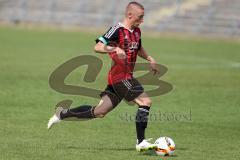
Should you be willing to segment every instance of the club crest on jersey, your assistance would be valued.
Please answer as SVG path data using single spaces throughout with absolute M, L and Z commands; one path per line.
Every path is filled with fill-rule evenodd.
M 138 32 L 134 32 L 136 39 L 139 39 L 139 33 Z

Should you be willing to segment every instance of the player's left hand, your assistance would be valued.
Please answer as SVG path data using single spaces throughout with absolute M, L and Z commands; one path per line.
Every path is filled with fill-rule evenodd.
M 159 68 L 155 60 L 153 58 L 150 62 L 150 68 L 154 75 L 159 74 L 160 73 Z
M 150 62 L 150 63 L 151 72 L 152 70 L 154 75 L 159 74 L 159 69 L 156 62 Z

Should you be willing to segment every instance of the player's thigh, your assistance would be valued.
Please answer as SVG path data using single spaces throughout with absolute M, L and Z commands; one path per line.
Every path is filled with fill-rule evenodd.
M 150 97 L 145 93 L 147 92 L 143 92 L 143 93 L 138 96 L 138 97 L 134 99 L 134 102 L 140 106 L 149 106 L 150 107 L 152 102 L 151 101 Z
M 99 117 L 103 117 L 104 116 L 114 108 L 112 103 L 111 100 L 108 95 L 103 95 L 105 96 L 101 97 L 101 99 L 99 103 L 96 107 L 94 111 L 95 116 Z

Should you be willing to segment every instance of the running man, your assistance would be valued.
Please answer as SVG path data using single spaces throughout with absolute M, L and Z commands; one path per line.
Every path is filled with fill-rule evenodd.
M 159 73 L 159 69 L 157 67 L 156 62 L 144 49 L 141 42 L 141 32 L 139 25 L 143 22 L 144 12 L 144 8 L 139 2 L 130 2 L 126 8 L 124 20 L 109 29 L 104 35 L 97 38 L 94 49 L 97 53 L 108 54 L 112 60 L 113 64 L 108 74 L 108 84 L 105 90 L 100 94 L 101 100 L 97 106 L 86 105 L 82 105 L 78 107 L 69 109 L 72 102 L 68 100 L 63 101 L 58 104 L 54 115 L 50 119 L 48 123 L 48 129 L 50 129 L 53 124 L 73 118 L 82 119 L 87 119 L 102 118 L 113 109 L 124 99 L 129 102 L 131 101 L 137 104 L 138 108 L 135 121 L 136 125 L 137 142 L 136 147 L 136 151 L 144 151 L 156 148 L 156 146 L 145 139 L 145 130 L 147 126 L 149 112 L 151 105 L 151 100 L 144 90 L 141 84 L 133 76 L 134 65 L 138 56 L 149 61 L 150 67 L 154 74 Z

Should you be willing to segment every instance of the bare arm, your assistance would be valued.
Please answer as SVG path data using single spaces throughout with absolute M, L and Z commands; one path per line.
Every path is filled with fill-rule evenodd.
M 116 47 L 115 47 L 103 44 L 102 42 L 98 42 L 94 47 L 95 52 L 99 53 L 104 54 L 111 52 L 116 52 L 116 53 L 120 59 L 122 59 L 126 58 L 126 54 L 125 54 L 124 50 L 120 49 L 122 48 Z
M 106 45 L 99 41 L 98 44 L 97 42 L 94 48 L 94 51 L 100 53 L 104 54 L 109 52 L 113 52 L 116 51 L 116 47 L 114 47 Z
M 138 52 L 138 56 L 139 56 L 144 59 L 149 61 L 150 62 L 155 62 L 156 63 L 154 59 L 150 56 L 149 56 L 143 47 L 142 46 Z
M 159 67 L 158 69 L 157 64 L 153 57 L 152 57 L 149 55 L 148 54 L 144 49 L 142 46 L 138 52 L 138 56 L 139 56 L 144 59 L 150 62 L 150 64 L 151 70 L 155 73 L 153 74 L 159 73 Z

